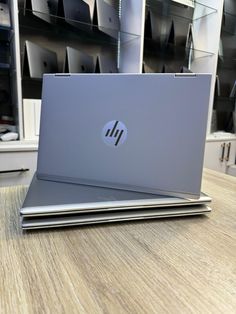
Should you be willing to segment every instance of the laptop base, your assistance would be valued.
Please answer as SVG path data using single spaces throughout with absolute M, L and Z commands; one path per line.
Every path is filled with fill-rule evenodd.
M 184 199 L 180 198 L 119 190 L 81 185 L 55 182 L 40 180 L 34 176 L 25 199 L 24 203 L 20 209 L 22 229 L 35 229 L 81 225 L 136 220 L 194 215 L 205 214 L 212 210 L 207 205 L 212 201 L 209 197 L 203 194 L 198 200 Z

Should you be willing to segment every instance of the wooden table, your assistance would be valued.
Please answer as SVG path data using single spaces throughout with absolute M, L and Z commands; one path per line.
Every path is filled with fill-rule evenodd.
M 1 300 L 0 313 L 136 313 L 236 313 L 236 178 L 205 170 L 202 190 L 213 197 L 212 212 L 209 216 L 165 219 L 70 228 L 22 232 L 19 225 L 18 209 L 21 204 L 27 189 L 20 186 L 0 189 L 0 296 Z

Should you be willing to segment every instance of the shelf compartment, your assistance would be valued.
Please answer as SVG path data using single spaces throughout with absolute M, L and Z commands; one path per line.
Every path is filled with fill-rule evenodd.
M 42 82 L 42 75 L 39 77 L 27 74 L 24 70 L 25 42 L 29 41 L 41 47 L 52 51 L 57 54 L 57 60 L 58 68 L 57 73 L 83 73 L 83 71 L 77 72 L 68 70 L 68 63 L 66 67 L 68 50 L 74 55 L 87 55 L 90 60 L 93 59 L 94 70 L 88 73 L 94 72 L 111 73 L 118 72 L 120 53 L 121 46 L 133 45 L 131 44 L 142 37 L 136 34 L 120 31 L 120 22 L 115 24 L 118 26 L 110 28 L 98 26 L 95 19 L 93 24 L 66 18 L 58 15 L 33 10 L 20 5 L 19 10 L 20 47 L 22 71 L 22 86 L 23 98 L 41 98 Z M 120 20 L 120 15 L 119 0 L 113 1 L 115 9 L 116 19 Z
M 20 45 L 22 72 L 22 84 L 23 98 L 41 98 L 42 78 L 34 78 L 30 75 L 25 74 L 24 70 L 25 46 L 26 40 L 57 53 L 58 73 L 67 73 L 69 70 L 65 70 L 66 54 L 68 48 L 72 48 L 73 52 L 77 49 L 78 53 L 85 54 L 92 57 L 94 61 L 94 72 L 98 72 L 100 71 L 104 73 L 118 72 L 119 56 L 119 50 L 122 45 L 130 45 L 135 39 L 140 38 L 140 36 L 117 30 L 117 34 L 118 40 L 103 33 L 95 27 L 89 30 L 81 30 L 69 24 L 62 17 L 56 17 L 56 24 L 50 24 L 41 19 L 34 17 L 31 12 L 20 10 L 19 15 Z M 84 72 L 75 72 L 79 74 Z M 74 71 L 70 71 L 68 72 L 75 73 Z M 103 60 L 107 58 L 107 62 Z
M 228 69 L 232 71 L 235 71 L 235 78 L 236 76 L 236 48 L 234 53 L 230 56 L 229 54 L 223 55 L 219 55 L 218 58 L 218 69 Z
M 164 16 L 170 19 L 176 18 L 180 18 L 189 22 L 195 21 L 206 17 L 217 12 L 217 9 L 214 8 L 201 3 L 201 1 L 189 0 L 174 0 L 176 1 L 170 0 L 147 0 L 146 5 L 146 11 L 150 10 L 159 15 L 160 16 Z
M 12 31 L 12 27 L 11 26 L 7 27 L 0 24 L 0 32 L 11 32 Z
M 26 11 L 31 12 L 37 18 L 49 24 L 57 23 L 59 16 L 63 19 L 69 24 L 77 28 L 82 29 L 88 30 L 94 26 L 93 24 L 99 25 L 99 29 L 105 33 L 113 37 L 116 31 L 119 30 L 119 27 L 120 0 L 114 0 L 110 3 L 107 1 L 102 0 L 86 1 L 73 1 L 69 0 L 53 1 L 39 1 L 27 0 L 24 4 L 22 3 L 20 4 L 20 8 Z
M 0 27 L 0 42 L 2 41 L 6 41 L 11 42 L 12 39 L 14 35 L 14 31 L 11 29 L 1 29 Z
M 185 66 L 189 67 L 192 61 L 202 58 L 209 57 L 214 55 L 212 52 L 204 51 L 198 48 L 194 41 L 193 26 L 192 22 L 193 22 L 195 14 L 194 8 L 181 5 L 177 3 L 178 6 L 179 14 L 173 14 L 178 12 L 170 13 L 174 2 L 166 1 L 149 0 L 149 3 L 156 4 L 154 8 L 146 10 L 145 36 L 144 49 L 144 56 L 148 53 L 147 51 L 153 49 L 154 51 L 158 51 L 158 56 L 165 60 L 170 54 L 169 51 L 175 51 L 184 62 Z M 186 16 L 180 16 L 181 8 L 186 11 Z M 195 11 L 197 5 L 201 5 L 195 1 Z M 209 8 L 207 7 L 202 5 L 203 8 Z M 150 45 L 150 40 L 153 42 Z M 172 56 L 175 59 L 174 53 Z M 164 54 L 167 53 L 167 57 Z
M 62 34 L 62 32 L 56 28 L 52 30 L 42 30 L 38 33 L 37 28 L 27 27 L 20 25 L 20 35 L 21 39 L 20 46 L 22 65 L 22 73 L 23 71 L 23 64 L 25 56 L 26 50 L 25 44 L 26 40 L 31 42 L 39 46 L 50 50 L 57 54 L 58 70 L 57 72 L 64 73 L 64 66 L 66 55 L 67 48 L 70 47 L 74 50 L 77 50 L 87 54 L 94 58 L 94 63 L 96 63 L 96 57 L 102 55 L 109 55 L 113 57 L 117 64 L 118 52 L 118 42 L 115 46 L 114 44 L 101 46 L 101 42 L 87 40 L 76 34 L 68 32 Z M 24 73 L 21 74 L 24 76 Z
M 49 15 L 38 11 L 34 11 L 27 9 L 19 9 L 19 21 L 20 27 L 28 27 L 29 24 L 33 28 L 42 30 L 44 32 L 48 31 L 49 32 L 60 33 L 61 35 L 74 36 L 82 41 L 99 43 L 102 44 L 115 45 L 115 46 L 129 43 L 129 42 L 141 37 L 139 35 L 126 32 L 120 31 L 120 28 L 112 28 L 102 27 L 95 24 L 91 24 L 79 21 L 78 20 L 66 19 L 62 17 L 54 15 Z M 53 23 L 48 23 L 43 19 L 37 17 L 34 13 L 40 14 L 42 16 L 48 17 L 48 16 L 52 19 Z
M 235 118 L 236 112 L 236 98 L 234 97 L 215 96 L 214 100 L 213 109 L 213 113 L 214 119 L 213 117 L 214 125 L 214 129 L 227 132 L 234 133 L 236 132 Z
M 9 69 L 10 67 L 11 62 L 10 51 L 10 47 L 9 43 L 4 41 L 0 41 L 0 69 Z
M 11 89 L 11 82 L 8 71 L 1 71 L 0 69 L 0 121 L 2 116 L 12 116 L 13 114 L 12 96 Z
M 25 41 L 28 40 L 42 47 L 56 52 L 58 57 L 58 72 L 64 72 L 64 66 L 66 50 L 69 47 L 91 56 L 94 58 L 95 70 L 104 63 L 102 59 L 104 55 L 108 56 L 109 61 L 112 57 L 118 68 L 119 51 L 122 46 L 131 44 L 135 40 L 141 36 L 126 32 L 122 32 L 119 30 L 111 30 L 115 33 L 114 37 L 109 36 L 105 33 L 101 32 L 101 29 L 94 25 L 82 23 L 76 21 L 72 21 L 83 28 L 82 30 L 70 24 L 63 18 L 56 16 L 53 24 L 47 23 L 43 20 L 32 15 L 32 11 L 20 9 L 19 14 L 19 24 L 21 41 L 20 46 L 22 65 L 23 67 L 23 62 L 25 50 Z M 107 69 L 104 73 L 115 71 Z M 84 26 L 88 26 L 88 29 L 84 30 Z
M 232 35 L 236 35 L 236 16 L 232 14 L 228 13 L 225 12 L 223 15 L 222 27 L 222 31 L 228 33 Z
M 219 110 L 214 110 L 214 126 L 212 126 L 214 131 L 220 131 L 232 133 L 236 133 L 235 117 L 235 111 Z
M 147 72 L 162 73 L 162 72 L 169 73 L 178 73 L 182 71 L 186 71 L 186 72 L 191 70 L 191 62 L 197 59 L 211 57 L 215 54 L 209 52 L 188 48 L 183 46 L 179 46 L 170 44 L 162 46 L 151 40 L 147 39 L 145 40 L 144 61 L 145 67 L 150 70 Z
M 232 3 L 227 3 L 227 1 L 225 1 L 223 14 L 222 21 L 222 31 L 225 32 L 226 32 L 232 35 L 236 35 L 236 5 L 233 1 Z
M 218 90 L 216 93 L 217 95 L 225 97 L 229 97 L 232 92 L 232 90 L 236 80 L 236 57 L 232 56 L 229 56 L 228 54 L 223 56 L 222 55 L 218 57 L 218 66 L 217 70 L 218 80 L 218 85 L 216 86 Z
M 218 111 L 219 112 L 233 112 L 235 109 L 235 105 L 236 101 L 235 97 L 228 97 L 217 96 L 214 100 L 214 109 Z

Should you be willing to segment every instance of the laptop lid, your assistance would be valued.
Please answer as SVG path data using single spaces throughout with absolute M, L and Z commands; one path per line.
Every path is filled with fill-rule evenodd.
M 55 19 L 53 18 L 57 15 L 58 11 L 58 1 L 60 0 L 39 0 L 41 1 L 35 0 L 29 0 L 31 1 L 30 6 L 34 15 L 47 22 L 50 23 L 54 22 Z M 27 5 L 27 0 L 26 3 Z
M 66 47 L 66 51 L 64 65 L 64 72 L 67 73 L 93 73 L 94 71 L 94 61 L 93 57 L 86 54 L 78 50 L 71 47 Z
M 115 55 L 109 54 L 105 53 L 107 54 L 99 53 L 101 54 L 97 55 L 95 66 L 95 73 L 116 73 L 118 72 L 117 65 L 117 60 Z
M 90 5 L 86 2 L 82 0 L 61 0 L 63 7 L 63 14 L 65 18 L 66 22 L 74 26 L 85 30 L 89 30 L 92 28 L 91 24 L 91 20 Z
M 39 178 L 58 181 L 110 187 L 149 193 L 194 197 L 199 197 L 200 193 L 206 130 L 211 76 L 207 74 L 94 74 L 83 74 L 59 75 L 44 75 L 40 135 L 37 171 Z
M 49 50 L 34 43 L 30 41 L 26 40 L 25 45 L 24 63 L 23 66 L 23 75 L 25 76 L 29 76 L 32 78 L 36 79 L 40 79 L 42 78 L 44 73 L 55 73 L 58 71 L 57 54 L 53 51 Z
M 104 0 L 96 0 L 95 3 L 93 18 L 93 24 L 98 26 L 98 29 L 102 32 L 118 40 L 120 27 L 119 14 L 118 8 Z

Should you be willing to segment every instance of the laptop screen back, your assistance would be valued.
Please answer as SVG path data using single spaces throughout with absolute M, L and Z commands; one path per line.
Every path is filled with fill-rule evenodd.
M 193 75 L 189 74 L 180 75 L 170 74 L 74 74 L 70 75 L 44 75 L 41 120 L 37 174 L 39 178 L 57 181 L 79 183 L 145 192 L 179 196 L 198 197 L 200 193 L 206 130 L 211 76 L 206 74 Z

